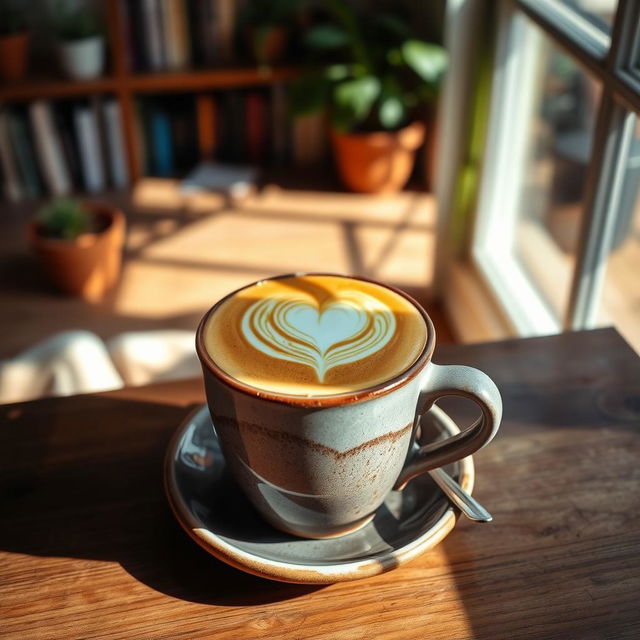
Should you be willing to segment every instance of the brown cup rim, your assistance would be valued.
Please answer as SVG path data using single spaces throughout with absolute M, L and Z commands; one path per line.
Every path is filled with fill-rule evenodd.
M 325 408 L 364 401 L 385 395 L 403 386 L 418 375 L 431 359 L 435 346 L 435 328 L 431 319 L 422 306 L 413 298 L 405 292 L 393 286 L 365 277 L 326 272 L 298 272 L 263 278 L 234 290 L 215 303 L 203 316 L 196 330 L 196 351 L 202 365 L 223 382 L 234 389 L 262 400 L 299 407 L 312 408 Z M 392 291 L 406 299 L 421 313 L 427 329 L 427 338 L 422 351 L 415 361 L 406 369 L 392 378 L 376 385 L 355 391 L 315 397 L 279 393 L 261 389 L 244 383 L 229 375 L 214 362 L 204 345 L 204 329 L 208 320 L 218 307 L 228 299 L 243 290 L 256 285 L 261 282 L 301 276 L 326 276 L 346 278 L 372 283 Z

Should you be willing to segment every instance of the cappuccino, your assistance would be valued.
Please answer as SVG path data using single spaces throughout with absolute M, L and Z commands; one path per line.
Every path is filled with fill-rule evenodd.
M 359 391 L 392 379 L 406 370 L 417 360 L 427 343 L 428 329 L 421 312 L 406 298 L 390 289 L 374 283 L 342 276 L 324 275 L 299 275 L 262 281 L 236 292 L 214 307 L 205 324 L 203 334 L 205 348 L 214 363 L 229 376 L 256 389 L 289 395 L 324 396 Z

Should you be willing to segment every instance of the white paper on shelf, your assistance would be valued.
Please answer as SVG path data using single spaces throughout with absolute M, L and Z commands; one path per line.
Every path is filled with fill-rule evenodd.
M 256 183 L 257 175 L 257 170 L 251 166 L 227 164 L 208 162 L 203 162 L 196 166 L 182 182 L 180 188 L 183 193 L 192 193 L 202 191 L 217 191 L 227 193 L 235 197 L 240 197 L 246 195 Z

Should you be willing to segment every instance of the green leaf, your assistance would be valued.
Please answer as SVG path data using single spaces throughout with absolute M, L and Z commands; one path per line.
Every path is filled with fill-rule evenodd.
M 382 126 L 386 129 L 392 130 L 396 128 L 401 124 L 405 117 L 405 107 L 402 100 L 397 95 L 390 95 L 383 98 L 380 103 L 379 112 L 379 119 Z
M 325 78 L 330 81 L 334 82 L 338 82 L 344 80 L 352 74 L 353 70 L 353 65 L 341 64 L 335 64 L 329 66 L 325 68 L 324 73 Z
M 354 127 L 368 116 L 374 103 L 380 94 L 380 81 L 375 77 L 369 75 L 340 83 L 335 86 L 333 93 L 333 121 L 338 129 L 349 129 Z
M 311 48 L 320 49 L 337 49 L 346 46 L 349 42 L 349 37 L 343 29 L 335 25 L 327 24 L 322 24 L 314 27 L 307 33 L 304 39 L 304 43 Z
M 425 81 L 432 84 L 437 84 L 440 80 L 446 69 L 447 65 L 447 55 L 445 50 L 440 46 L 417 40 L 409 40 L 402 45 L 402 53 L 406 63 L 413 71 Z

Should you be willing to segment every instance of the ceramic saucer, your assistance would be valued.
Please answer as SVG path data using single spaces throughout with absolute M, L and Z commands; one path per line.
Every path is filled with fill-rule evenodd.
M 441 542 L 453 528 L 459 514 L 426 473 L 411 481 L 403 491 L 390 493 L 372 521 L 360 530 L 338 538 L 318 540 L 301 539 L 278 531 L 263 521 L 233 481 L 225 464 L 207 407 L 202 407 L 193 413 L 180 425 L 169 446 L 165 464 L 165 486 L 170 505 L 179 523 L 196 542 L 217 558 L 244 571 L 270 579 L 288 582 L 322 584 L 364 578 L 394 569 Z M 422 419 L 422 438 L 432 440 L 458 433 L 459 429 L 445 412 L 434 406 Z M 474 470 L 472 458 L 468 457 L 445 468 L 470 494 L 473 488 Z

